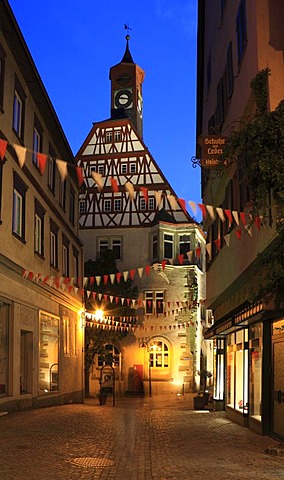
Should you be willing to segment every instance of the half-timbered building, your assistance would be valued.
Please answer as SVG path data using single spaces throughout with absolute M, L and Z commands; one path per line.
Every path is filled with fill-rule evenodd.
M 136 389 L 132 381 L 134 371 L 154 393 L 177 392 L 183 389 L 192 390 L 199 385 L 198 371 L 205 366 L 207 354 L 202 343 L 202 310 L 201 301 L 205 298 L 204 283 L 204 238 L 201 228 L 186 210 L 184 201 L 178 198 L 145 144 L 143 138 L 143 108 L 142 87 L 144 72 L 133 60 L 129 47 L 129 36 L 126 36 L 126 48 L 122 61 L 110 69 L 111 91 L 111 118 L 95 123 L 76 156 L 78 166 L 83 169 L 85 179 L 79 202 L 81 237 L 84 243 L 85 259 L 96 259 L 106 248 L 114 251 L 119 271 L 127 277 L 129 271 L 139 290 L 137 309 L 140 321 L 131 325 L 132 340 L 126 339 L 116 347 L 120 359 L 116 367 L 120 393 L 131 392 Z M 99 372 L 98 360 L 96 358 L 93 366 L 91 388 L 96 389 Z M 146 266 L 151 268 L 145 273 Z

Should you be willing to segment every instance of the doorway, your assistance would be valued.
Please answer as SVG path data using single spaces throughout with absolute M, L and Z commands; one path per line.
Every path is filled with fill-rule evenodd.
M 32 382 L 33 374 L 33 333 L 29 331 L 21 330 L 20 335 L 20 393 L 23 394 L 32 393 L 32 389 L 33 381 Z

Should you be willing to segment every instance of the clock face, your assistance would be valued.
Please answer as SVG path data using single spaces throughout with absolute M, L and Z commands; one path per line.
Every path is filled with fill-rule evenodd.
M 132 98 L 132 93 L 131 89 L 121 89 L 123 90 L 118 90 L 115 94 L 114 101 L 116 109 L 117 108 L 131 108 L 132 106 L 133 96 Z

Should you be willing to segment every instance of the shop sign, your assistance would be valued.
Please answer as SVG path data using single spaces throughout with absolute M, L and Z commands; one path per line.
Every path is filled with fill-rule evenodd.
M 207 168 L 216 168 L 220 163 L 220 158 L 223 153 L 224 148 L 226 143 L 227 137 L 221 135 L 211 134 L 212 135 L 202 136 L 199 138 L 198 142 L 201 147 L 201 166 Z

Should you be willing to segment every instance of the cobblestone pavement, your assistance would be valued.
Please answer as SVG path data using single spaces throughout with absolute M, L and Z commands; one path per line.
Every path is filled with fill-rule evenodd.
M 118 400 L 114 408 L 109 402 L 106 406 L 97 405 L 97 400 L 89 401 L 82 405 L 68 405 L 27 411 L 0 416 L 0 480 L 59 480 L 63 479 L 86 480 L 195 480 L 202 478 L 209 480 L 256 480 L 275 480 L 284 479 L 284 457 L 274 457 L 266 454 L 265 449 L 278 443 L 269 437 L 260 436 L 228 420 L 225 412 L 195 412 L 192 407 L 192 396 L 188 395 L 177 397 L 173 395 L 169 397 L 136 398 L 122 399 Z

